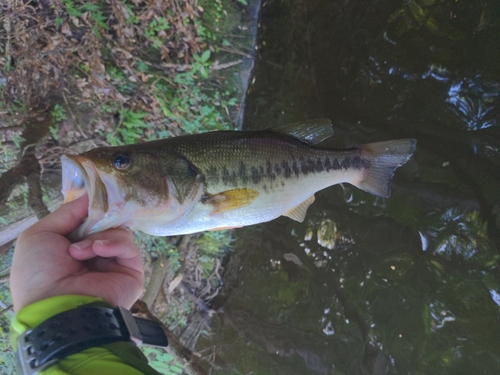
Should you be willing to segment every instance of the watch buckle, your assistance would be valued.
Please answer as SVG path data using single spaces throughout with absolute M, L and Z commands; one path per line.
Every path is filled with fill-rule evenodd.
M 128 331 L 130 338 L 130 340 L 134 342 L 136 346 L 140 346 L 143 342 L 143 336 L 136 321 L 135 321 L 134 317 L 131 312 L 123 307 L 119 306 L 114 309 L 120 316 Z
M 37 365 L 36 360 L 36 354 L 31 352 L 33 347 L 32 344 L 26 341 L 26 336 L 30 334 L 33 330 L 25 330 L 18 338 L 17 352 L 16 354 L 18 361 L 17 361 L 19 366 L 20 374 L 25 375 L 38 375 L 42 371 L 57 362 L 57 359 L 55 358 L 46 362 L 42 365 Z

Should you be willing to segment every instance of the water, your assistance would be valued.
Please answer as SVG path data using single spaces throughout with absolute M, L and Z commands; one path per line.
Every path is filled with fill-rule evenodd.
M 396 171 L 390 199 L 377 198 L 348 185 L 332 187 L 318 193 L 302 225 L 286 218 L 236 231 L 235 254 L 226 266 L 226 286 L 218 301 L 219 314 L 213 319 L 212 336 L 200 341 L 200 348 L 211 348 L 217 374 L 500 374 L 500 104 L 500 1 L 486 0 L 451 1 L 425 0 L 393 1 L 285 0 L 262 2 L 256 65 L 246 103 L 244 129 L 261 129 L 304 119 L 325 117 L 334 121 L 336 136 L 325 144 L 334 147 L 347 147 L 362 143 L 410 137 L 418 140 L 417 152 L 410 162 Z

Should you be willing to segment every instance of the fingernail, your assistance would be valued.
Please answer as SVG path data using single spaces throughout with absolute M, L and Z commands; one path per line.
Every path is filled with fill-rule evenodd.
M 88 239 L 85 239 L 85 240 L 71 244 L 70 247 L 73 247 L 80 251 L 88 247 L 92 244 L 92 241 Z
M 96 240 L 95 243 L 102 245 L 106 245 L 112 242 L 109 240 Z

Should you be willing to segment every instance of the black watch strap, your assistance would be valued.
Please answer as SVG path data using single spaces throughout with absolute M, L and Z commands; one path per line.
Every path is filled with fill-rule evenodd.
M 45 321 L 32 330 L 28 330 L 19 336 L 17 355 L 22 373 L 26 375 L 34 375 L 53 364 L 60 359 L 88 348 L 118 341 L 133 341 L 136 345 L 145 344 L 165 347 L 169 344 L 166 335 L 162 327 L 154 321 L 135 317 L 127 310 L 121 307 L 113 309 L 104 307 L 81 307 L 60 313 Z

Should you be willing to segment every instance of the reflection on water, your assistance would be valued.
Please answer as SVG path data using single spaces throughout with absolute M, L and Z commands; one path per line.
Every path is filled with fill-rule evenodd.
M 376 198 L 351 186 L 335 186 L 318 193 L 303 224 L 282 217 L 273 222 L 237 230 L 236 250 L 226 267 L 226 288 L 215 307 L 219 312 L 212 327 L 213 335 L 199 343 L 214 352 L 213 374 L 364 374 L 500 374 L 500 126 L 500 8 L 497 0 L 420 0 L 400 1 L 354 0 L 312 0 L 304 2 L 286 0 L 263 2 L 254 81 L 248 95 L 244 125 L 248 128 L 260 129 L 309 118 L 327 117 L 335 123 L 335 136 L 324 144 L 331 147 L 342 147 L 382 140 L 412 137 L 418 140 L 417 151 L 412 160 L 395 173 L 391 199 Z
M 465 124 L 467 130 L 478 130 L 487 128 L 498 124 L 497 118 L 489 118 L 488 114 L 491 113 L 497 103 L 500 90 L 500 84 L 496 82 L 485 82 L 482 77 L 479 75 L 471 79 L 464 79 L 452 82 L 448 91 L 448 97 L 446 101 L 452 104 L 454 111 L 457 115 Z

